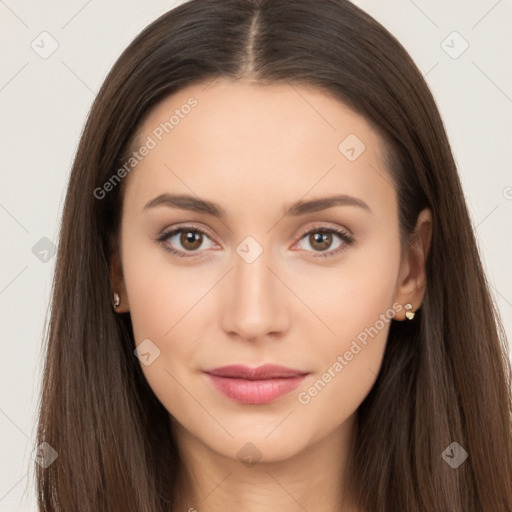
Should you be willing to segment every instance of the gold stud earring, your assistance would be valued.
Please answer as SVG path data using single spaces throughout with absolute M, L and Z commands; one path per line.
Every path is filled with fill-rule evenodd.
M 119 307 L 120 303 L 120 295 L 116 292 L 114 292 L 113 299 L 114 304 L 114 308 L 115 308 Z
M 414 319 L 415 315 L 415 313 L 413 310 L 413 306 L 409 303 L 407 304 L 405 304 L 404 307 L 406 311 L 405 315 L 408 320 L 410 320 Z

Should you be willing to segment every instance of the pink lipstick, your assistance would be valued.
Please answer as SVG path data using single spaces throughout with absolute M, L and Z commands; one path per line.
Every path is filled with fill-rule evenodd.
M 266 404 L 275 400 L 297 388 L 309 372 L 294 369 L 272 364 L 266 364 L 256 368 L 240 365 L 230 365 L 203 371 L 208 375 L 215 388 L 228 397 L 238 402 L 246 404 Z

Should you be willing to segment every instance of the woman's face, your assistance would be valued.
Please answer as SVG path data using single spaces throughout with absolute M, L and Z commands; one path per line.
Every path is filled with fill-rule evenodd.
M 190 86 L 164 100 L 144 118 L 128 169 L 122 216 L 120 254 L 123 277 L 116 278 L 121 297 L 120 313 L 129 311 L 142 370 L 156 396 L 172 416 L 179 432 L 228 457 L 278 461 L 295 455 L 347 427 L 374 384 L 382 362 L 391 317 L 404 318 L 403 304 L 410 301 L 407 258 L 401 257 L 396 193 L 383 163 L 383 141 L 364 119 L 318 89 L 287 85 L 255 85 L 218 80 L 213 83 Z M 279 365 L 290 370 L 272 369 L 251 375 L 249 370 L 263 365 Z

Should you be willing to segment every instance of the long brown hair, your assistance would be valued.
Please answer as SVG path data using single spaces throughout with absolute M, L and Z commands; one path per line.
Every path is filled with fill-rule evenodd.
M 115 174 L 144 115 L 163 98 L 190 84 L 220 77 L 316 86 L 354 108 L 378 130 L 387 146 L 389 175 L 398 192 L 402 243 L 406 244 L 421 209 L 428 206 L 433 213 L 433 238 L 427 264 L 427 289 L 422 307 L 413 322 L 392 322 L 382 366 L 374 387 L 359 408 L 357 440 L 348 475 L 361 507 L 369 511 L 485 512 L 512 511 L 512 414 L 511 373 L 507 342 L 488 289 L 457 171 L 440 115 L 424 79 L 400 43 L 377 22 L 347 0 L 192 0 L 171 10 L 149 25 L 121 55 L 106 79 L 92 107 L 73 164 L 63 214 L 48 332 L 37 442 L 47 442 L 59 455 L 47 468 L 35 464 L 40 511 L 110 512 L 159 512 L 172 510 L 184 466 L 176 447 L 166 411 L 150 389 L 133 352 L 135 347 L 129 314 L 117 315 L 112 311 L 109 263 L 117 240 L 123 188 L 115 186 L 101 199 L 94 192 Z M 446 462 L 446 448 L 452 457 L 454 441 L 470 455 L 457 469 Z

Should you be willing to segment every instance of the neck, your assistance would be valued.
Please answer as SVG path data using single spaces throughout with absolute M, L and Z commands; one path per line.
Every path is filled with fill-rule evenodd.
M 347 465 L 353 444 L 356 415 L 352 415 L 337 429 L 305 449 L 284 460 L 270 460 L 263 456 L 257 463 L 226 457 L 212 450 L 173 420 L 173 428 L 182 459 L 186 465 L 183 479 L 178 488 L 178 510 L 205 512 L 266 512 L 280 510 L 291 512 L 358 512 L 345 488 Z

